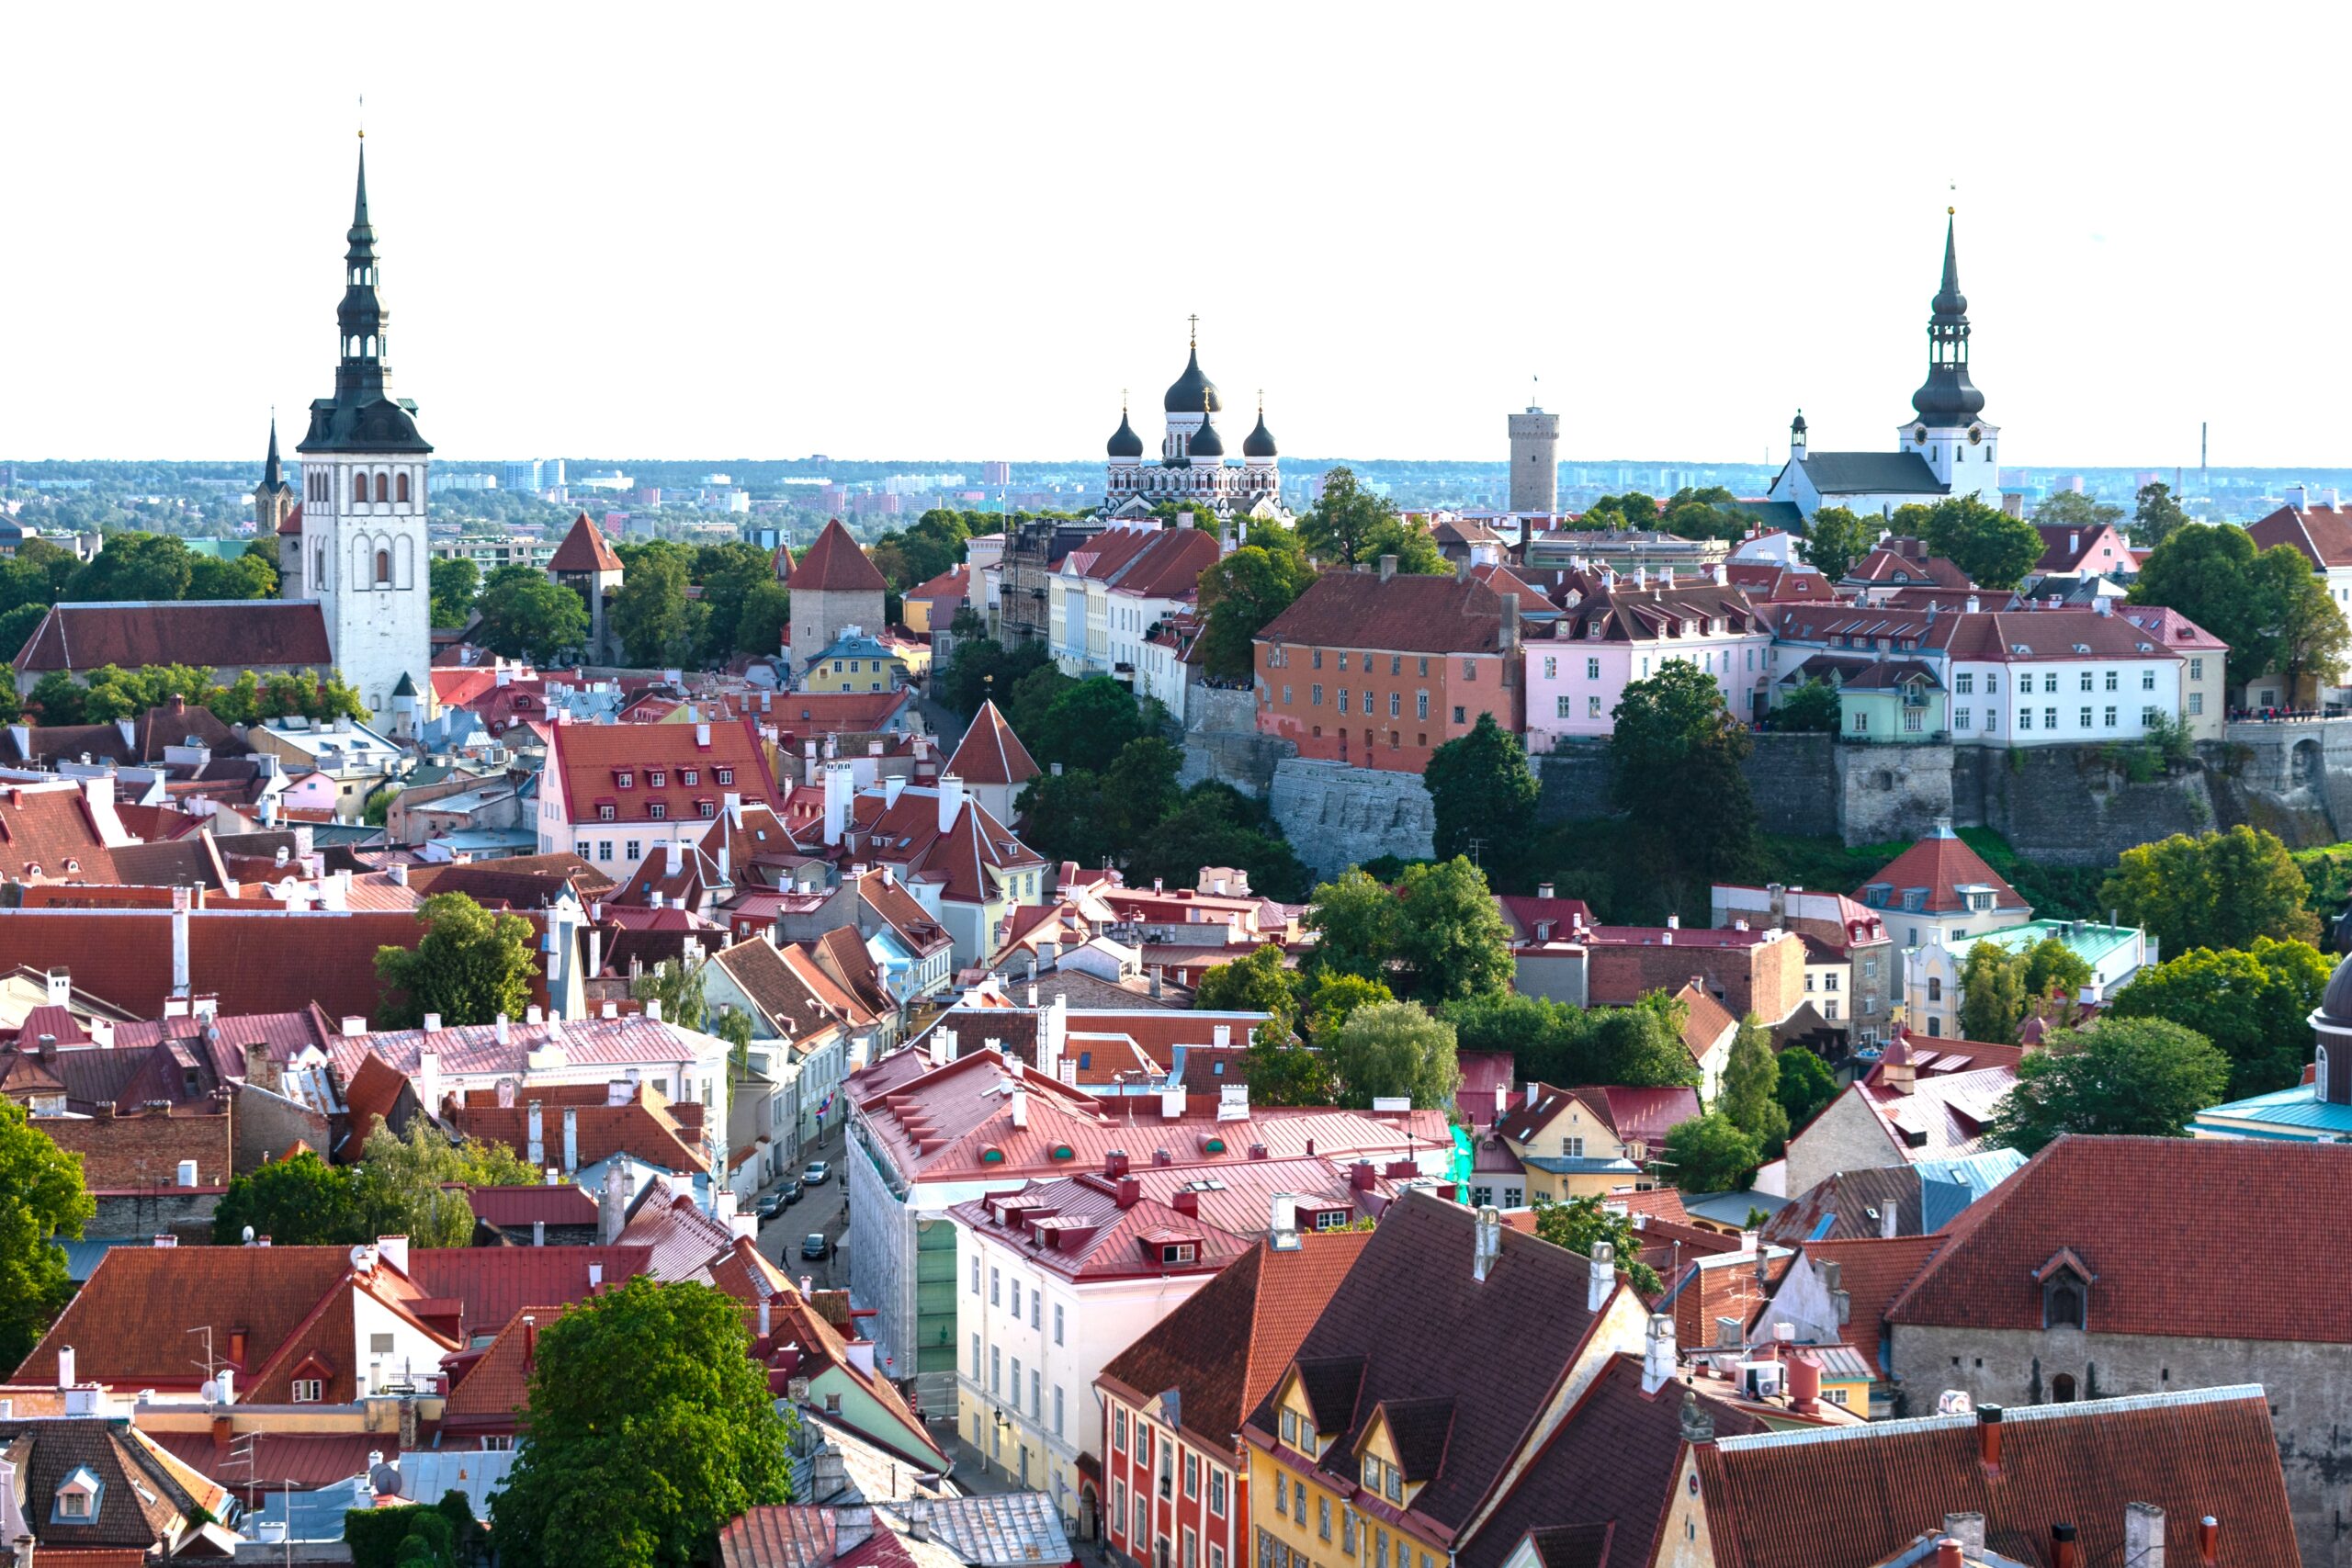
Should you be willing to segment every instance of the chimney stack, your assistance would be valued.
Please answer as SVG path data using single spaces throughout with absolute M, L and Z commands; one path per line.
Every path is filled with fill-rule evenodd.
M 1678 1369 L 1675 1322 L 1669 1314 L 1653 1314 L 1648 1320 L 1645 1339 L 1643 1387 L 1645 1393 L 1654 1393 L 1667 1382 L 1672 1381 Z
M 2000 1465 L 2002 1432 L 2003 1407 L 1996 1404 L 1979 1404 L 1977 1411 L 1980 1437 L 1980 1457 L 1983 1466 L 1988 1471 L 1997 1471 Z
M 1590 1256 L 1588 1294 L 1588 1312 L 1597 1314 L 1601 1310 L 1617 1281 L 1613 1245 L 1605 1241 L 1594 1244 Z
M 2053 1568 L 2083 1568 L 2079 1551 L 2076 1528 L 2071 1523 L 2059 1522 L 2052 1526 L 2051 1562 Z
M 2218 1563 L 2218 1547 L 2219 1527 L 2217 1518 L 2209 1515 L 2200 1519 L 2198 1529 L 2198 1538 L 2200 1568 L 2215 1568 Z
M 1396 573 L 1398 566 L 1398 557 L 1393 554 L 1384 554 L 1379 558 L 1379 573 L 1381 581 L 1385 582 L 1393 580 Z
M 1936 1568 L 1964 1568 L 1963 1550 L 1961 1542 L 1947 1536 L 1937 1542 Z
M 1499 1211 L 1489 1204 L 1477 1210 L 1475 1224 L 1474 1259 L 1474 1279 L 1482 1282 L 1487 1278 L 1498 1258 L 1501 1224 Z
M 2124 1525 L 2124 1562 L 2132 1568 L 2164 1568 L 2165 1547 L 2165 1512 L 2160 1506 L 2135 1501 L 2127 1504 Z

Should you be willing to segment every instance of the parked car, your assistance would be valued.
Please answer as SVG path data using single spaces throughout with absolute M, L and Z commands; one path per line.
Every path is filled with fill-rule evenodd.
M 804 1194 L 804 1188 L 797 1179 L 787 1178 L 783 1180 L 775 1190 L 782 1204 L 788 1205 L 798 1202 Z
M 811 1187 L 825 1183 L 829 1178 L 829 1166 L 827 1162 L 818 1161 L 808 1165 L 804 1171 L 801 1179 L 804 1184 Z
M 811 1233 L 805 1236 L 800 1251 L 801 1258 L 810 1260 L 824 1260 L 829 1255 L 829 1245 L 823 1233 Z
M 756 1215 L 760 1224 L 764 1224 L 775 1219 L 788 1201 L 780 1190 L 770 1193 L 761 1200 L 756 1210 Z

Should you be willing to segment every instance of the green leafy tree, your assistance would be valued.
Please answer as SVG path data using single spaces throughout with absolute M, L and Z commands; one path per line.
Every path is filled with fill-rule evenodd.
M 673 555 L 649 555 L 628 564 L 621 588 L 614 598 L 607 615 L 630 666 L 644 668 L 665 667 L 682 659 L 692 647 L 694 627 L 687 611 L 688 570 Z
M 2034 525 L 1970 495 L 1953 496 L 1930 507 L 1920 536 L 1932 553 L 1949 558 L 1980 587 L 1996 590 L 2014 589 L 2038 562 L 2045 546 Z
M 700 606 L 704 614 L 700 655 L 710 663 L 723 663 L 741 647 L 741 613 L 752 594 L 763 587 L 778 588 L 767 553 L 743 542 L 731 542 L 699 548 L 690 571 L 690 581 L 701 590 Z M 756 651 L 775 653 L 779 644 L 772 642 Z M 869 632 L 879 633 L 883 627 L 868 627 Z
M 1964 1038 L 1990 1043 L 2013 1043 L 2027 1004 L 2023 960 L 1995 942 L 1982 940 L 1971 945 L 1962 971 L 1959 1021 Z
M 2124 508 L 2101 502 L 2080 491 L 2067 490 L 2051 492 L 2036 504 L 2033 521 L 2039 525 L 2075 528 L 2086 531 L 2122 523 Z
M 2277 669 L 2284 676 L 2291 705 L 2309 707 L 2318 705 L 2318 688 L 2330 683 L 2343 665 L 2347 641 L 2352 641 L 2352 631 L 2324 580 L 2312 570 L 2306 558 L 2291 546 L 2281 544 L 2260 552 L 2253 564 L 2253 587 L 2275 637 Z
M 1189 882 L 1202 866 L 1232 866 L 1247 870 L 1252 889 L 1261 896 L 1287 902 L 1304 902 L 1314 882 L 1264 806 L 1219 781 L 1205 780 L 1186 790 L 1175 807 L 1134 840 L 1125 865 L 1136 881 L 1158 876 L 1177 884 Z
M 1638 529 L 1655 529 L 1661 522 L 1661 506 L 1655 498 L 1640 491 L 1628 491 L 1622 495 L 1600 497 L 1580 519 L 1586 528 Z
M 435 558 L 429 568 L 430 607 L 431 623 L 435 627 L 452 628 L 464 626 L 471 614 L 476 598 L 481 587 L 481 575 L 478 565 L 467 557 Z
M 1157 723 L 1135 695 L 1107 675 L 1096 675 L 1069 684 L 1054 697 L 1041 723 L 1021 732 L 1040 764 L 1060 761 L 1068 768 L 1080 768 L 1098 773 L 1106 770 L 1130 742 L 1156 733 Z
M 1597 1195 L 1558 1202 L 1539 1199 L 1534 1207 L 1535 1234 L 1542 1239 L 1589 1258 L 1596 1245 L 1606 1242 L 1613 1248 L 1618 1271 L 1636 1292 L 1653 1297 L 1664 1288 L 1656 1271 L 1641 1261 L 1642 1237 L 1629 1213 L 1611 1213 Z
M 537 664 L 548 664 L 584 645 L 592 626 L 589 612 L 580 594 L 526 566 L 512 565 L 494 570 L 471 607 L 481 617 L 474 635 L 481 645 L 505 658 L 528 660 Z
M 1580 1010 L 1545 998 L 1511 991 L 1477 994 L 1443 1003 L 1438 1012 L 1456 1029 L 1458 1049 L 1463 1052 L 1506 1052 L 1513 1057 L 1516 1078 L 1524 1081 L 1577 1082 L 1581 1080 L 1559 1071 L 1562 1054 L 1585 1027 L 1585 1015 Z
M 1435 821 L 1433 840 L 1437 858 L 1443 860 L 1468 853 L 1475 840 L 1484 843 L 1479 862 L 1498 880 L 1511 878 L 1532 855 L 1537 834 L 1536 807 L 1540 789 L 1521 739 L 1500 728 L 1490 713 L 1482 713 L 1470 732 L 1441 746 L 1429 757 L 1423 781 L 1431 797 Z
M 385 1028 L 416 1028 L 427 1013 L 439 1014 L 445 1027 L 488 1024 L 502 1013 L 513 1019 L 525 1013 L 537 964 L 529 921 L 514 913 L 492 913 L 463 893 L 432 895 L 419 908 L 416 917 L 426 931 L 415 950 L 386 945 L 378 949 L 375 964 Z
M 976 713 L 982 702 L 993 698 L 1012 719 L 1009 702 L 1012 686 L 1038 668 L 1050 665 L 1043 639 L 1023 643 L 1011 652 L 992 638 L 976 637 L 959 643 L 945 671 L 934 673 L 933 687 L 934 697 L 955 711 L 967 716 Z
M 1386 985 L 1354 975 L 1328 972 L 1319 975 L 1302 998 L 1301 1012 L 1309 1036 L 1319 1045 L 1332 1038 L 1359 1010 L 1396 1000 Z
M 789 624 L 790 598 L 788 590 L 771 576 L 751 585 L 743 594 L 735 622 L 733 647 L 735 652 L 754 655 L 775 655 L 783 649 Z
M 544 1174 L 508 1144 L 468 1137 L 460 1139 L 451 1145 L 457 1163 L 452 1179 L 469 1187 L 538 1185 Z
M 2136 498 L 2136 510 L 2130 530 L 2133 543 L 2144 548 L 2153 548 L 2190 521 L 2166 485 L 2157 480 L 2141 488 Z
M 661 1283 L 642 1275 L 586 1300 L 540 1328 L 523 1423 L 526 1437 L 505 1487 L 494 1501 L 493 1540 L 499 1560 L 512 1568 L 682 1568 L 716 1560 L 718 1531 L 749 1508 L 791 1499 L 790 1421 L 777 1413 L 763 1368 L 752 1358 L 743 1309 L 731 1296 L 696 1281 Z
M 1460 1079 L 1453 1029 L 1414 1003 L 1389 1001 L 1357 1008 L 1323 1044 L 1341 1090 L 1342 1103 L 1367 1108 L 1376 1098 L 1409 1098 L 1416 1109 L 1440 1106 L 1449 1102 Z
M 1376 563 L 1388 555 L 1396 557 L 1398 572 L 1408 575 L 1449 575 L 1453 570 L 1425 525 L 1393 514 L 1374 526 L 1366 539 L 1364 559 Z
M 369 826 L 383 827 L 388 821 L 390 808 L 402 790 L 401 785 L 388 784 L 373 791 L 368 797 L 363 807 L 362 820 Z
M 2041 1050 L 2028 1053 L 2018 1065 L 2018 1082 L 1986 1128 L 1987 1142 L 2031 1155 L 2063 1134 L 2186 1136 L 2194 1114 L 2222 1100 L 2229 1081 L 2229 1061 L 2206 1037 L 2184 1026 L 2162 1020 L 2109 1018 L 2086 1030 L 2054 1030 Z
M 1842 705 L 1838 688 L 1826 682 L 1810 678 L 1792 691 L 1772 713 L 1771 725 L 1775 730 L 1837 734 L 1842 728 Z
M 179 537 L 148 533 L 126 532 L 108 535 L 104 550 L 73 573 L 61 596 L 74 602 L 178 600 L 187 597 L 195 561 Z
M 363 1145 L 361 1163 L 354 1169 L 352 1195 L 364 1234 L 381 1235 L 406 1235 L 418 1248 L 469 1246 L 476 1218 L 465 1193 L 457 1184 L 465 1181 L 467 1161 L 448 1137 L 438 1130 L 429 1114 L 412 1117 L 403 1137 L 379 1123 Z
M 1060 761 L 1070 766 L 1068 759 L 1045 757 L 1042 736 L 1056 702 L 1080 682 L 1042 660 L 1012 682 L 1008 692 L 999 683 L 998 705 L 1017 734 L 1029 740 L 1033 756 L 1046 762 Z M 1117 744 L 1104 746 L 1100 755 L 1116 754 Z M 1115 714 L 1104 702 L 1104 711 Z
M 278 573 L 274 564 L 261 557 L 247 553 L 226 558 L 207 555 L 191 555 L 187 598 L 197 600 L 240 600 L 275 597 L 278 589 Z
M 2073 999 L 2094 977 L 2090 964 L 2077 954 L 2059 936 L 2048 936 L 2018 956 L 2022 959 L 2021 982 L 2025 996 L 2030 999 L 2052 998 Z
M 1682 1122 L 1668 1130 L 1658 1166 L 1681 1191 L 1698 1194 L 1738 1190 L 1747 1189 L 1764 1158 L 1758 1141 L 1718 1111 Z
M 1778 1057 L 1778 1096 L 1791 1131 L 1801 1129 L 1833 1100 L 1838 1091 L 1833 1074 L 1815 1054 L 1798 1045 L 1781 1051 Z
M 2207 832 L 2193 838 L 2182 833 L 2124 852 L 2099 891 L 2100 901 L 2158 939 L 2161 953 L 2182 953 L 2198 947 L 2245 948 L 2257 937 L 2316 942 L 2320 922 L 2307 907 L 2309 887 L 2301 871 L 2278 837 L 2241 823 L 2225 832 Z
M 0 614 L 0 649 L 12 660 L 47 616 L 49 605 L 40 603 L 26 603 Z
M 717 1019 L 711 1032 L 729 1043 L 730 1062 L 738 1073 L 748 1072 L 750 1067 L 750 1050 L 754 1032 L 751 1012 L 729 1007 Z
M 1715 1108 L 1756 1141 L 1768 1158 L 1778 1154 L 1785 1144 L 1791 1121 L 1779 1098 L 1780 1076 L 1769 1030 L 1752 1012 L 1742 1019 L 1735 1034 Z
M 2343 617 L 2306 559 L 2290 545 L 2259 551 L 2243 527 L 2188 523 L 2177 525 L 2150 551 L 2132 588 L 2131 602 L 2171 608 L 2230 645 L 2226 663 L 2228 683 L 2236 687 L 2274 671 L 2299 680 L 2307 673 L 2331 669 L 2341 660 L 2345 645 Z M 2290 702 L 2303 695 L 2290 687 Z
M 1329 1105 L 1334 1102 L 1334 1090 L 1329 1067 L 1321 1053 L 1298 1043 L 1284 1025 L 1271 1021 L 1253 1032 L 1243 1067 L 1253 1107 L 1281 1107 Z
M 1817 511 L 1806 525 L 1806 532 L 1799 546 L 1804 560 L 1834 583 L 1843 577 L 1875 547 L 1883 528 L 1878 520 L 1862 518 L 1845 507 L 1826 507 Z
M 1631 1007 L 1595 1010 L 1586 1015 L 1586 1033 L 1578 1047 L 1578 1058 L 1570 1064 L 1584 1070 L 1562 1074 L 1568 1081 L 1657 1088 L 1699 1086 L 1702 1075 L 1682 1034 L 1687 1020 L 1687 1007 L 1661 990 L 1645 995 Z
M 1513 973 L 1510 936 L 1483 873 L 1464 856 L 1409 866 L 1396 891 L 1397 917 L 1395 925 L 1395 956 L 1408 994 L 1433 1004 L 1464 996 L 1507 989 Z
M 52 671 L 40 678 L 27 702 L 42 725 L 77 725 L 85 722 L 85 694 L 84 687 L 64 671 Z
M 0 1364 L 14 1368 L 28 1354 L 74 1292 L 61 1240 L 78 1239 L 95 1213 L 95 1201 L 85 1188 L 80 1157 L 62 1150 L 35 1124 L 22 1103 L 0 1098 Z
M 1198 604 L 1206 620 L 1197 647 L 1204 673 L 1213 680 L 1233 682 L 1249 682 L 1255 670 L 1255 636 L 1303 593 L 1315 576 L 1295 532 L 1275 525 L 1263 525 L 1253 531 L 1250 542 L 1204 570 L 1198 583 Z
M 663 960 L 640 975 L 630 989 L 632 998 L 640 1002 L 660 1001 L 662 1020 L 689 1030 L 702 1030 L 707 1015 L 704 967 L 698 964 L 690 968 L 676 961 Z
M 1396 928 L 1400 914 L 1394 892 L 1358 868 L 1351 868 L 1335 882 L 1317 886 L 1303 923 L 1319 937 L 1311 957 L 1317 971 L 1347 974 L 1385 982 L 1396 946 Z
M 2191 949 L 2141 973 L 2111 998 L 2109 1012 L 2117 1019 L 2157 1018 L 2182 1025 L 2207 1037 L 2229 1061 L 2228 1098 L 2240 1099 L 2289 1088 L 2299 1081 L 2302 1066 L 2312 1058 L 2315 1039 L 2307 1019 L 2319 1005 L 2332 973 L 2331 959 L 2307 942 L 2259 937 L 2245 950 Z
M 1322 494 L 1300 521 L 1297 532 L 1307 552 L 1320 560 L 1350 567 L 1377 559 L 1376 532 L 1398 521 L 1396 507 L 1386 499 L 1363 487 L 1350 468 L 1336 467 L 1324 473 Z
M 1724 707 L 1715 678 L 1693 663 L 1675 660 L 1654 676 L 1629 683 L 1613 710 L 1611 797 L 1629 816 L 1645 854 L 1670 884 L 1698 886 L 1735 871 L 1751 848 L 1757 817 L 1742 763 L 1753 749 L 1753 739 Z
M 331 1166 L 315 1152 L 307 1149 L 292 1157 L 275 1160 L 232 1178 L 213 1215 L 216 1245 L 239 1245 L 248 1226 L 256 1237 L 266 1236 L 277 1246 L 352 1245 L 375 1234 L 367 1230 L 355 1192 L 351 1168 Z
M 1297 1014 L 1298 1001 L 1293 972 L 1285 967 L 1281 946 L 1267 942 L 1240 959 L 1209 967 L 1203 974 L 1193 994 L 1196 1010 L 1263 1011 L 1286 1027 L 1292 1025 Z

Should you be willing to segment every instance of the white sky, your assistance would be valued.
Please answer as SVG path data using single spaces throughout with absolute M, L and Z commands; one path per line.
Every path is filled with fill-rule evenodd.
M 1563 456 L 1777 461 L 1799 404 L 1820 448 L 1884 446 L 1921 377 L 1946 202 L 1957 200 L 1978 379 L 2010 465 L 2195 464 L 2199 419 L 2212 420 L 2215 464 L 2352 465 L 2342 162 L 2347 6 L 1306 4 L 545 6 L 12 6 L 1 21 L 0 456 L 257 457 L 270 404 L 298 434 L 306 400 L 330 391 L 357 92 L 364 92 L 396 381 L 444 456 L 1046 457 L 1099 455 L 1129 386 L 1148 443 L 1194 310 L 1235 451 L 1257 387 L 1291 454 L 1498 459 L 1532 371 L 1563 422 Z

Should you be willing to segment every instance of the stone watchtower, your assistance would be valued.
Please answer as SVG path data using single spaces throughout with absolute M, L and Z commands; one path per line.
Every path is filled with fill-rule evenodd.
M 790 569 L 790 648 L 796 677 L 806 671 L 808 662 L 831 645 L 846 627 L 856 626 L 876 633 L 886 628 L 884 579 L 838 519 L 830 521 L 806 553 Z
M 588 614 L 590 631 L 584 649 L 585 662 L 592 664 L 617 663 L 621 655 L 608 621 L 609 605 L 624 583 L 625 566 L 585 511 L 582 511 L 546 566 L 551 581 L 580 594 Z
M 1508 509 L 1513 513 L 1555 513 L 1557 507 L 1557 460 L 1558 416 L 1532 404 L 1525 411 L 1509 416 L 1510 462 Z

